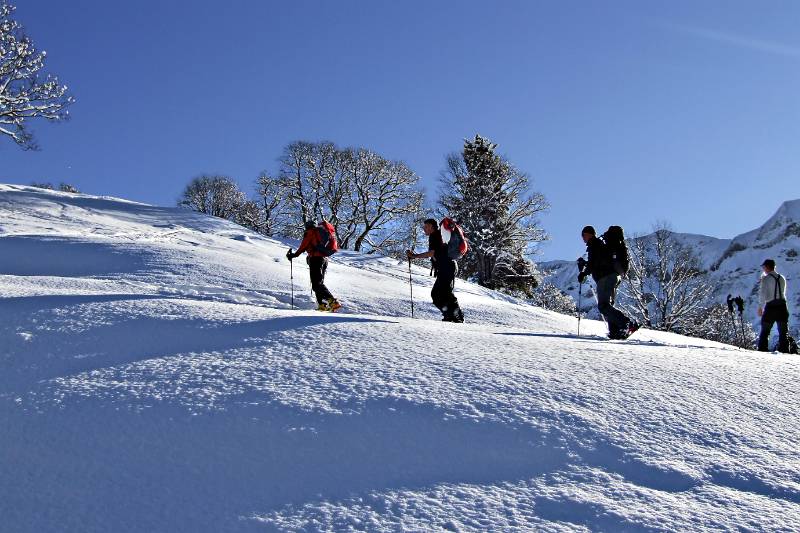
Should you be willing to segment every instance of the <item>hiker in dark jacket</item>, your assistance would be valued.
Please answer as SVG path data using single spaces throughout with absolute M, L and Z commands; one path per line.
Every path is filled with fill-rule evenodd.
M 461 323 L 465 320 L 454 291 L 455 279 L 458 271 L 457 262 L 448 256 L 448 246 L 443 242 L 441 232 L 435 219 L 426 219 L 422 229 L 429 238 L 428 252 L 416 254 L 410 250 L 406 251 L 408 259 L 431 258 L 436 278 L 431 294 L 433 304 L 442 311 L 443 321 Z
M 342 306 L 333 296 L 324 284 L 324 280 L 328 264 L 328 258 L 321 252 L 316 247 L 321 244 L 320 235 L 315 221 L 310 220 L 305 223 L 305 231 L 303 239 L 297 251 L 293 253 L 290 248 L 285 257 L 291 261 L 295 258 L 300 256 L 303 252 L 307 252 L 307 260 L 312 288 L 317 300 L 319 311 L 335 311 Z
M 588 260 L 578 259 L 579 269 L 578 280 L 580 284 L 591 274 L 596 284 L 596 292 L 598 304 L 598 309 L 604 318 L 609 328 L 609 339 L 622 339 L 626 338 L 639 328 L 638 324 L 614 306 L 617 287 L 621 279 L 614 268 L 612 258 L 605 243 L 597 237 L 595 229 L 591 226 L 585 226 L 582 231 L 582 238 L 587 247 Z
M 758 344 L 758 351 L 768 351 L 768 345 L 773 325 L 777 323 L 779 336 L 778 351 L 789 353 L 788 328 L 789 313 L 786 298 L 786 278 L 775 271 L 775 261 L 767 258 L 762 264 L 763 275 L 760 282 L 758 314 L 761 318 L 761 329 Z

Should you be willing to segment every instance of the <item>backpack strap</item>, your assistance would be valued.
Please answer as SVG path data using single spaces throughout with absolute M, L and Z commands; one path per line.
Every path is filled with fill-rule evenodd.
M 778 300 L 781 293 L 780 275 L 774 272 L 772 272 L 768 275 L 773 278 L 775 285 L 774 292 L 774 296 L 773 300 Z M 772 275 L 775 274 L 774 276 Z

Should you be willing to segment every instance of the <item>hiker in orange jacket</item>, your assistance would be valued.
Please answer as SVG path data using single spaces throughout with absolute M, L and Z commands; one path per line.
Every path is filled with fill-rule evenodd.
M 305 251 L 307 254 L 307 260 L 312 287 L 316 297 L 319 311 L 334 311 L 340 308 L 341 304 L 336 300 L 324 284 L 324 280 L 328 264 L 328 258 L 317 248 L 321 243 L 320 235 L 315 221 L 310 220 L 305 223 L 305 231 L 303 239 L 297 251 L 293 253 L 290 248 L 286 256 L 290 261 L 299 256 Z

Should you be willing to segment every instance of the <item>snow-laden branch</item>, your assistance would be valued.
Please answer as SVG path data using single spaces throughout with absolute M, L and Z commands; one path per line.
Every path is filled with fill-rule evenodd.
M 39 118 L 54 122 L 62 121 L 70 118 L 66 108 L 75 101 L 68 93 L 68 86 L 60 84 L 57 77 L 43 74 L 46 52 L 36 50 L 30 38 L 26 36 L 20 24 L 12 18 L 14 7 L 9 4 L 0 4 L 0 123 L 8 127 L 0 127 L 0 134 L 8 137 L 23 149 L 38 149 L 37 145 L 30 129 L 30 120 Z

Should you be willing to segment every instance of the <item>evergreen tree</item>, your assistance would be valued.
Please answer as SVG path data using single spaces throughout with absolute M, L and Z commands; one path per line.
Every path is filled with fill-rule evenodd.
M 535 244 L 548 238 L 535 216 L 549 207 L 542 193 L 529 193 L 529 181 L 526 175 L 495 153 L 497 145 L 477 134 L 473 140 L 465 140 L 463 153 L 450 155 L 447 161 L 448 167 L 442 178 L 443 189 L 440 202 L 444 212 L 463 227 L 472 251 L 461 260 L 461 277 L 472 278 L 485 287 L 531 296 L 537 284 L 534 265 L 528 258 Z

